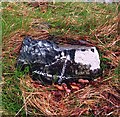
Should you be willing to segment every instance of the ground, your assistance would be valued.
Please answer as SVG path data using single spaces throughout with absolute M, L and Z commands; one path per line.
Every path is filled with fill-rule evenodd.
M 16 59 L 18 55 L 19 45 L 21 44 L 22 40 L 25 35 L 31 35 L 36 38 L 42 38 L 41 35 L 45 38 L 49 34 L 62 37 L 62 42 L 59 39 L 58 42 L 65 43 L 64 42 L 66 38 L 83 39 L 88 40 L 95 44 L 99 48 L 100 52 L 101 66 L 103 70 L 103 74 L 102 78 L 100 78 L 95 82 L 93 82 L 75 93 L 74 93 L 69 96 L 65 94 L 56 94 L 63 96 L 62 101 L 58 103 L 57 102 L 55 107 L 59 109 L 54 112 L 53 105 L 51 106 L 53 110 L 47 109 L 50 111 L 45 111 L 44 112 L 45 108 L 40 108 L 41 110 L 40 114 L 49 115 L 53 111 L 56 115 L 60 110 L 60 114 L 66 115 L 64 114 L 73 115 L 82 115 L 91 116 L 95 115 L 95 114 L 99 116 L 109 114 L 105 116 L 119 116 L 120 114 L 119 106 L 120 102 L 119 77 L 120 66 L 119 61 L 120 49 L 119 51 L 120 38 L 119 33 L 117 29 L 118 15 L 118 3 L 112 4 L 108 4 L 86 3 L 58 3 L 52 4 L 54 3 L 36 4 L 36 5 L 25 3 L 8 3 L 6 2 L 2 4 L 3 11 L 2 16 L 2 25 L 3 47 L 3 64 L 2 62 L 3 67 L 2 84 L 3 86 L 2 97 L 3 115 L 20 115 L 25 116 L 26 112 L 26 107 L 24 110 L 24 99 L 25 95 L 23 93 L 24 88 L 21 88 L 21 80 L 23 83 L 26 77 L 23 73 L 16 71 L 15 67 Z M 32 109 L 31 114 L 36 114 L 37 112 L 35 108 Z M 72 107 L 73 111 L 74 112 L 70 113 L 69 112 Z M 42 26 L 41 27 L 41 23 L 47 24 Z M 40 95 L 44 95 L 44 99 L 47 95 L 42 94 Z M 84 101 L 79 101 L 78 99 L 82 99 Z M 61 106 L 62 110 L 57 107 Z M 98 93 L 100 97 L 98 100 Z M 35 96 L 31 98 L 36 99 Z M 45 30 L 41 32 L 41 29 Z M 36 90 L 40 92 L 40 89 Z M 52 94 L 49 91 L 48 94 Z M 102 103 L 98 103 L 99 100 Z M 68 106 L 70 102 L 71 106 Z M 46 101 L 48 104 L 49 100 Z

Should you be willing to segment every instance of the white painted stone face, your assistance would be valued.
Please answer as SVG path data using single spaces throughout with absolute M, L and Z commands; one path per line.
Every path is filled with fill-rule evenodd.
M 83 65 L 87 64 L 85 65 L 91 65 L 90 69 L 92 70 L 96 69 L 100 69 L 100 61 L 98 52 L 96 48 L 97 47 L 82 47 L 78 49 L 77 49 L 75 53 L 75 62 L 78 63 L 82 63 Z M 81 51 L 81 49 L 85 49 L 85 51 Z M 94 49 L 94 52 L 90 50 L 93 49 Z

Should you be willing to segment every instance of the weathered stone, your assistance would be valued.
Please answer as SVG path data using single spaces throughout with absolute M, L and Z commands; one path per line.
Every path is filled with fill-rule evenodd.
M 54 82 L 60 84 L 64 82 L 75 82 L 79 80 L 80 78 L 84 79 L 91 80 L 95 78 L 100 74 L 100 61 L 98 52 L 96 48 L 97 47 L 89 46 L 90 47 L 78 45 L 62 46 L 57 45 L 51 41 L 47 40 L 34 40 L 29 37 L 26 37 L 23 41 L 22 48 L 21 46 L 20 54 L 17 60 L 17 68 L 20 67 L 22 71 L 27 66 L 31 67 L 30 68 L 30 73 L 34 81 L 35 80 L 39 80 L 44 84 L 51 84 Z

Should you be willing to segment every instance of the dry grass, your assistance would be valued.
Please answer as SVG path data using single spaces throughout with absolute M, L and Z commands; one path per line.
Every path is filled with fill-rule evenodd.
M 59 116 L 63 115 L 64 116 L 106 116 L 116 116 L 116 117 L 120 116 L 120 90 L 119 79 L 120 75 L 119 71 L 120 67 L 119 60 L 120 62 L 120 50 L 119 45 L 120 41 L 120 37 L 117 32 L 117 23 L 118 19 L 116 16 L 115 18 L 108 21 L 97 28 L 93 31 L 91 31 L 91 35 L 87 36 L 81 36 L 74 34 L 70 32 L 69 27 L 68 30 L 64 36 L 59 36 L 59 40 L 55 40 L 60 43 L 64 43 L 70 40 L 67 38 L 72 38 L 76 40 L 84 39 L 89 41 L 99 48 L 101 56 L 101 59 L 103 71 L 103 76 L 99 78 L 95 81 L 91 82 L 83 88 L 76 90 L 68 95 L 65 91 L 61 91 L 57 89 L 54 85 L 48 86 L 43 86 L 31 80 L 30 76 L 25 76 L 25 78 L 21 77 L 20 82 L 20 89 L 22 93 L 23 101 L 24 103 L 20 110 L 16 113 L 16 116 L 20 114 L 20 112 L 24 109 L 26 113 L 26 115 L 41 115 L 52 116 L 54 115 Z M 49 31 L 45 30 L 39 30 L 30 28 L 30 29 L 26 31 L 24 30 L 19 30 L 10 34 L 8 40 L 8 37 L 4 37 L 3 43 L 4 43 L 3 57 L 7 57 L 10 58 L 4 62 L 10 62 L 9 68 L 5 67 L 6 68 L 11 72 L 12 70 L 12 73 L 15 69 L 13 65 L 16 62 L 11 62 L 13 58 L 15 61 L 18 54 L 24 36 L 28 35 L 33 37 L 35 39 L 47 39 L 49 35 Z M 29 16 L 28 8 L 27 10 L 24 6 L 24 10 L 20 10 L 21 12 L 17 11 L 19 15 L 25 15 L 25 17 Z M 70 19 L 62 21 L 67 25 L 71 25 L 71 23 Z M 106 13 L 103 8 L 100 12 L 99 9 L 98 10 L 101 14 L 101 12 Z M 14 10 L 10 3 L 10 9 Z M 13 84 L 10 87 L 15 88 Z M 97 10 L 97 7 L 94 7 L 95 10 Z M 54 18 L 59 19 L 59 16 Z M 6 77 L 10 79 L 11 76 Z M 11 81 L 14 82 L 13 80 L 11 77 Z M 72 23 L 76 23 L 77 22 L 72 22 Z M 9 83 L 8 82 L 8 86 L 9 88 Z M 10 73 L 6 70 L 9 73 L 5 73 L 8 74 Z M 99 16 L 99 13 L 97 15 Z M 105 64 L 105 69 L 104 67 Z
M 97 28 L 92 34 L 94 36 L 95 36 L 98 46 L 99 49 L 103 52 L 105 52 L 103 56 L 105 58 L 107 58 L 111 60 L 111 63 L 110 64 L 116 67 L 119 65 L 120 58 L 119 54 L 120 56 L 120 50 L 119 46 L 120 40 L 120 35 L 118 35 L 118 29 L 116 28 L 118 28 L 117 24 L 118 26 L 118 21 L 119 17 L 116 17 L 112 19 L 108 22 L 107 22 L 103 25 Z
M 35 115 L 39 115 L 43 114 L 47 116 L 51 116 L 55 115 L 60 116 L 73 116 L 88 115 L 105 116 L 113 115 L 114 116 L 118 116 L 120 113 L 120 104 L 119 85 L 117 80 L 116 83 L 112 84 L 111 81 L 112 78 L 107 79 L 109 80 L 97 81 L 79 90 L 75 91 L 69 95 L 67 95 L 65 91 L 61 91 L 57 90 L 54 86 L 49 86 L 45 87 L 35 83 L 28 77 L 26 77 L 26 80 L 21 79 L 21 88 L 24 99 L 24 106 L 27 114 L 31 114 L 31 113 Z M 35 109 L 36 109 L 36 111 L 32 110 Z
M 21 89 L 24 101 L 24 104 L 22 108 L 25 108 L 26 114 L 42 115 L 51 116 L 55 115 L 58 116 L 78 116 L 83 115 L 87 116 L 91 115 L 102 116 L 119 116 L 120 114 L 120 92 L 119 87 L 120 89 L 119 82 L 119 74 L 115 75 L 114 72 L 115 67 L 119 67 L 119 48 L 114 49 L 114 47 L 118 47 L 116 45 L 119 40 L 120 42 L 120 38 L 117 34 L 117 27 L 116 29 L 117 24 L 116 22 L 117 18 L 115 18 L 112 23 L 111 21 L 106 25 L 99 27 L 93 34 L 96 38 L 97 39 L 92 42 L 99 45 L 96 46 L 104 53 L 103 57 L 108 59 L 112 61 L 109 62 L 105 64 L 109 64 L 108 63 L 114 68 L 108 68 L 104 70 L 103 78 L 100 78 L 95 81 L 91 82 L 90 84 L 85 87 L 80 89 L 81 90 L 76 90 L 68 95 L 67 95 L 65 91 L 61 91 L 57 89 L 56 89 L 54 85 L 50 86 L 43 86 L 31 80 L 30 76 L 26 76 L 26 79 L 21 78 L 20 83 L 20 89 Z M 114 35 L 114 36 L 111 40 L 107 40 L 107 38 L 101 39 L 104 35 L 108 37 L 112 35 Z M 78 36 L 72 36 L 76 39 L 80 39 L 80 37 Z M 89 36 L 85 38 L 87 39 L 86 40 L 92 41 Z M 62 41 L 68 37 L 72 37 L 69 35 L 66 37 L 65 35 Z M 105 76 L 107 75 L 108 79 L 104 79 L 104 75 Z M 13 41 L 15 36 L 17 35 L 13 35 Z M 18 112 L 16 115 L 19 115 L 19 110 Z M 31 33 L 33 34 L 32 37 L 35 33 Z M 109 43 L 106 41 L 110 41 Z

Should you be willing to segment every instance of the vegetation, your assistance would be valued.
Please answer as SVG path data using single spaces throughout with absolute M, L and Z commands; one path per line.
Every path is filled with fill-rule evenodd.
M 2 18 L 2 25 L 3 47 L 3 73 L 2 78 L 3 90 L 2 95 L 3 115 L 20 115 L 25 116 L 26 112 L 26 109 L 24 105 L 24 98 L 22 89 L 25 91 L 26 88 L 21 88 L 21 80 L 24 85 L 24 80 L 26 80 L 28 76 L 23 73 L 16 71 L 15 67 L 16 59 L 18 55 L 19 48 L 23 38 L 26 34 L 31 35 L 36 37 L 41 35 L 40 29 L 39 24 L 43 22 L 50 26 L 45 33 L 46 35 L 48 30 L 51 35 L 55 35 L 63 37 L 65 36 L 72 38 L 79 39 L 82 37 L 94 43 L 98 47 L 100 51 L 101 61 L 101 66 L 103 70 L 103 76 L 102 80 L 95 82 L 91 84 L 85 88 L 83 94 L 87 91 L 89 95 L 93 95 L 97 97 L 97 93 L 99 93 L 106 88 L 106 91 L 110 90 L 109 94 L 111 98 L 109 96 L 105 96 L 109 93 L 105 93 L 104 100 L 106 100 L 116 109 L 112 109 L 107 105 L 103 105 L 102 99 L 99 100 L 95 98 L 88 101 L 86 101 L 87 108 L 90 112 L 88 114 L 88 110 L 83 111 L 90 116 L 96 115 L 95 113 L 101 114 L 101 110 L 96 107 L 102 108 L 102 105 L 110 110 L 107 114 L 119 116 L 120 111 L 117 107 L 112 105 L 119 104 L 120 100 L 119 93 L 119 74 L 120 68 L 119 59 L 119 45 L 120 37 L 117 32 L 117 17 L 118 13 L 117 9 L 119 4 L 115 4 L 81 3 L 54 3 L 56 4 L 48 3 L 39 5 L 39 7 L 35 7 L 35 5 L 26 3 L 10 3 L 6 2 L 2 4 L 3 11 Z M 74 109 L 76 105 L 81 108 L 85 105 L 78 103 L 76 97 L 76 102 L 72 103 Z M 99 102 L 95 107 L 98 109 L 93 111 L 91 105 L 101 100 L 101 106 Z M 72 98 L 75 96 L 74 93 L 69 96 L 63 102 L 65 103 L 66 100 L 72 100 Z M 82 113 L 77 113 L 75 109 L 74 115 L 83 115 L 82 110 L 78 110 Z M 33 114 L 37 113 L 35 108 L 34 110 L 30 110 Z M 28 82 L 28 90 L 31 87 Z M 111 99 L 115 96 L 115 101 Z M 113 87 L 115 87 L 114 91 L 112 92 Z M 98 87 L 102 88 L 100 90 L 96 90 L 100 88 Z M 47 114 L 42 111 L 41 115 L 42 113 Z M 82 95 L 80 92 L 81 96 L 86 96 Z M 63 97 L 66 95 L 62 95 Z M 69 112 L 70 110 L 66 111 Z M 25 95 L 28 96 L 30 95 Z M 31 98 L 34 99 L 36 98 Z M 30 109 L 30 104 L 29 107 Z M 57 114 L 57 109 L 56 112 Z

